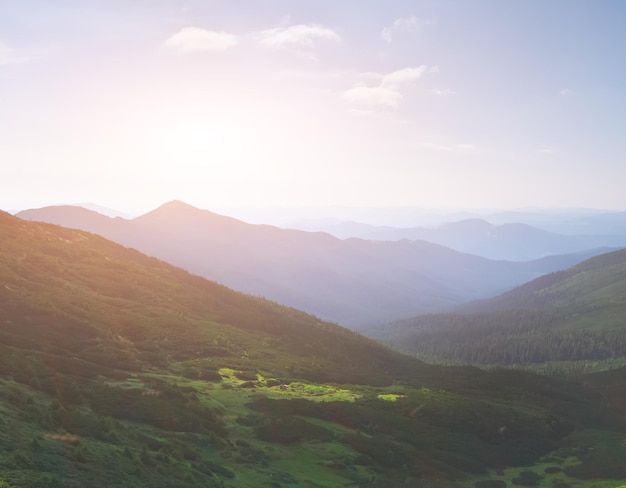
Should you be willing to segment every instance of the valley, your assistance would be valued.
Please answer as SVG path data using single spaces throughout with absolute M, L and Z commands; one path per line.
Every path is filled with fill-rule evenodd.
M 566 270 L 548 274 L 496 297 L 463 305 L 453 313 L 424 315 L 378 328 L 369 329 L 366 333 L 431 361 L 435 361 L 529 367 L 552 372 L 583 372 L 617 367 L 626 363 L 626 344 L 624 340 L 624 290 L 626 286 L 626 252 L 621 250 L 594 257 Z

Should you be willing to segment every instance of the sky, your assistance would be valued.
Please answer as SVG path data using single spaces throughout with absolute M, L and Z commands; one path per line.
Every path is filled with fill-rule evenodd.
M 436 208 L 580 207 L 626 209 L 626 109 L 626 1 L 530 0 L 518 3 L 495 0 L 320 0 L 313 2 L 278 0 L 21 0 L 0 2 L 0 209 L 15 210 L 55 204 L 89 202 L 128 212 L 150 209 L 175 198 L 202 208 L 250 207 L 409 206 Z

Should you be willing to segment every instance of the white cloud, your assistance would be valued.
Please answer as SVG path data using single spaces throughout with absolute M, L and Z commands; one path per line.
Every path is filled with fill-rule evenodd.
M 550 155 L 554 154 L 554 150 L 550 148 L 541 148 L 537 150 L 539 153 L 544 154 Z
M 376 87 L 356 86 L 344 92 L 343 95 L 344 100 L 352 104 L 368 107 L 382 107 L 393 108 L 397 107 L 403 97 L 399 92 L 394 89 L 386 88 L 382 86 Z
M 456 92 L 450 89 L 441 89 L 435 88 L 437 89 L 432 89 L 431 92 L 432 93 L 438 96 L 452 96 L 456 95 Z
M 414 16 L 408 16 L 410 17 L 396 19 L 391 25 L 384 28 L 381 32 L 381 36 L 385 42 L 390 43 L 393 41 L 393 34 L 397 32 L 415 32 L 419 28 L 419 24 L 418 19 Z
M 563 89 L 559 91 L 559 93 L 560 96 L 566 97 L 574 95 L 574 91 L 570 89 L 566 88 Z
M 328 28 L 317 25 L 311 25 L 300 24 L 286 27 L 280 27 L 263 31 L 257 35 L 260 44 L 266 47 L 273 48 L 279 48 L 288 46 L 313 47 L 316 40 L 323 40 L 339 42 L 341 38 L 336 32 Z
M 359 105 L 368 107 L 391 108 L 395 108 L 399 105 L 403 98 L 402 91 L 416 82 L 428 71 L 428 67 L 424 65 L 417 67 L 410 67 L 394 71 L 385 75 L 377 76 L 380 81 L 378 86 L 371 86 L 359 85 L 347 90 L 343 94 L 343 99 L 351 105 Z M 373 78 L 370 73 L 368 78 Z
M 9 48 L 6 44 L 0 42 L 0 66 L 4 65 L 17 64 L 22 63 L 27 61 L 27 58 L 16 53 L 14 49 Z
M 178 50 L 184 52 L 215 52 L 224 51 L 232 47 L 236 46 L 239 42 L 235 35 L 219 31 L 212 31 L 194 27 L 185 27 L 165 41 L 164 45 Z
M 381 86 L 390 87 L 398 87 L 401 85 L 411 84 L 421 78 L 426 71 L 427 67 L 423 65 L 422 66 L 410 68 L 406 68 L 392 72 L 384 76 L 381 83 Z

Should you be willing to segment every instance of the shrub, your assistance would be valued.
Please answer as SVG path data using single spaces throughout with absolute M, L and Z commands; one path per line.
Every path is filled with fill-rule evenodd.
M 535 472 L 530 470 L 526 470 L 519 473 L 518 477 L 512 479 L 512 483 L 516 485 L 525 486 L 537 486 L 541 482 L 542 476 Z
M 333 440 L 333 433 L 324 427 L 318 426 L 297 417 L 285 418 L 271 418 L 262 423 L 256 430 L 257 437 L 264 441 L 287 444 L 303 440 L 310 440 L 329 441 Z
M 257 379 L 257 373 L 254 371 L 239 371 L 235 373 L 235 377 L 241 380 L 248 381 L 256 381 Z

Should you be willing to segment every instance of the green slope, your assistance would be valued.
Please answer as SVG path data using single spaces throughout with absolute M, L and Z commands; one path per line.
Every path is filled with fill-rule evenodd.
M 573 437 L 596 427 L 605 437 L 610 430 L 619 437 L 624 422 L 619 405 L 605 406 L 597 393 L 576 382 L 507 371 L 489 373 L 472 368 L 436 368 L 394 352 L 349 331 L 263 299 L 243 295 L 88 233 L 24 221 L 0 212 L 0 427 L 0 487 L 82 487 L 86 486 L 203 487 L 467 486 L 494 475 L 489 469 L 498 469 L 502 476 L 516 477 L 520 466 L 535 462 L 551 451 L 566 447 Z M 622 478 L 619 464 L 613 463 L 599 477 Z M 614 390 L 607 387 L 601 392 L 607 399 Z
M 500 364 L 524 364 L 554 362 L 563 362 L 571 364 L 551 364 L 555 368 L 566 369 L 595 368 L 623 364 L 626 360 L 626 249 L 594 257 L 566 270 L 544 276 L 492 299 L 474 302 L 458 309 L 458 313 L 423 316 L 393 324 L 384 329 L 372 331 L 371 335 L 431 360 Z M 587 362 L 573 366 L 571 362 Z
M 601 309 L 608 314 L 617 315 L 626 308 L 626 249 L 596 256 L 566 270 L 546 275 L 492 299 L 475 302 L 459 309 L 463 311 L 489 312 L 516 309 L 568 309 L 572 315 L 577 314 L 593 315 Z M 603 321 L 598 326 L 607 327 L 607 323 Z

